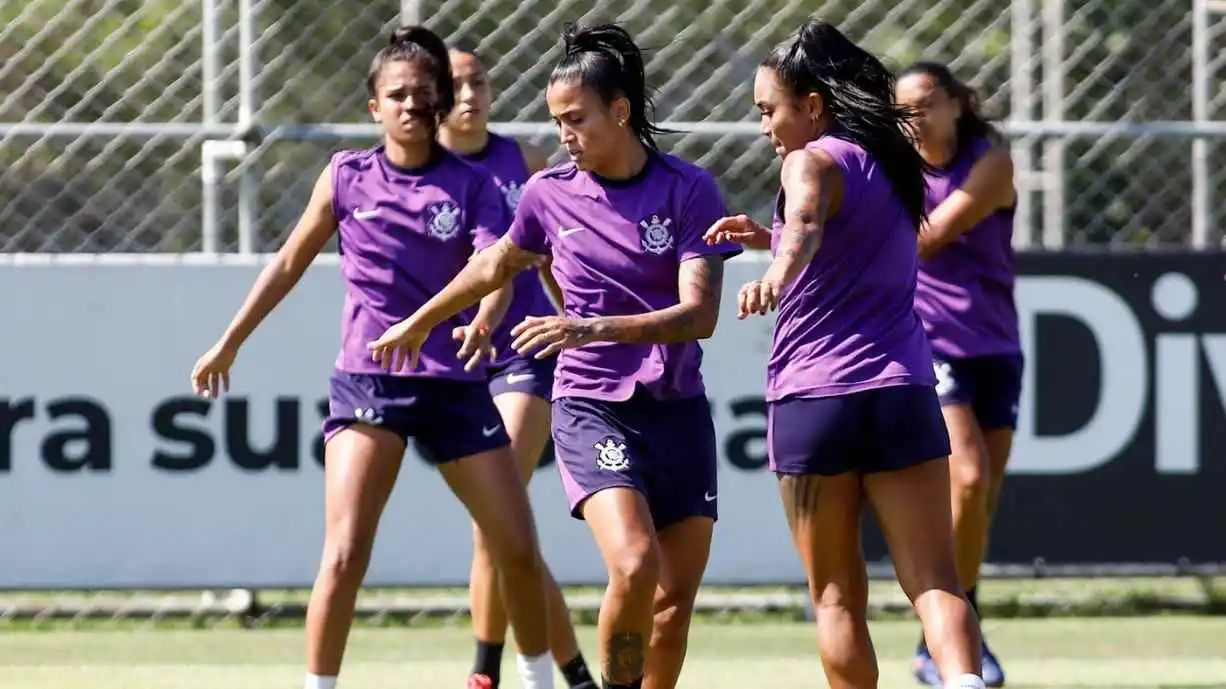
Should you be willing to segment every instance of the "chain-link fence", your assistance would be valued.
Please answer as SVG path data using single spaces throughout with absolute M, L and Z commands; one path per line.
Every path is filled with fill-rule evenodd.
M 31 0 L 0 5 L 0 248 L 4 252 L 120 252 L 267 251 L 277 246 L 303 206 L 314 178 L 334 148 L 370 145 L 377 133 L 367 122 L 362 84 L 367 61 L 401 17 L 418 17 L 449 38 L 465 37 L 487 56 L 497 94 L 493 120 L 520 125 L 507 130 L 554 149 L 542 94 L 550 65 L 558 56 L 558 32 L 567 20 L 614 19 L 625 23 L 650 51 L 649 77 L 658 87 L 659 116 L 689 132 L 667 137 L 668 148 L 708 167 L 720 178 L 733 207 L 764 217 L 769 211 L 778 168 L 773 153 L 757 134 L 750 84 L 759 57 L 810 13 L 825 17 L 896 66 L 920 58 L 944 60 L 981 90 L 987 111 L 1010 120 L 1016 159 L 1023 196 L 1018 246 L 1107 244 L 1212 246 L 1220 236 L 1214 221 L 1226 211 L 1226 174 L 1212 143 L 1226 128 L 1211 121 L 1226 99 L 1218 72 L 1226 28 L 1212 0 L 824 0 L 711 0 L 587 2 L 552 0 Z M 249 143 L 218 144 L 246 133 Z

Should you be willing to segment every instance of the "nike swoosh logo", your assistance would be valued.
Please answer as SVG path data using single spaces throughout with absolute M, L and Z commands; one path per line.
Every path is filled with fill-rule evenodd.
M 370 210 L 355 210 L 352 214 L 355 219 L 362 220 L 373 218 L 379 215 L 379 209 L 372 209 Z
M 713 494 L 709 492 L 704 493 L 704 500 L 707 502 L 711 502 L 716 500 L 718 494 Z
M 580 227 L 575 228 L 571 228 L 567 229 L 559 228 L 558 233 L 560 237 L 565 237 L 586 230 L 586 228 Z
M 484 437 L 491 437 L 498 432 L 502 425 L 500 424 L 493 427 L 489 428 L 482 427 L 482 432 Z
M 534 374 L 528 373 L 523 373 L 521 374 L 511 374 L 507 376 L 507 380 L 508 384 L 514 384 L 534 379 Z

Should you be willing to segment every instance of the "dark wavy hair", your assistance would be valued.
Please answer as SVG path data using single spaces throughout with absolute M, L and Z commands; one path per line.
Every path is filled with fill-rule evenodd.
M 762 61 L 761 66 L 773 70 L 795 97 L 815 92 L 821 96 L 826 110 L 840 128 L 836 136 L 852 141 L 867 151 L 881 167 L 917 228 L 924 221 L 925 186 L 924 173 L 929 167 L 914 147 L 912 132 L 913 110 L 896 104 L 894 93 L 895 77 L 878 59 L 851 41 L 834 26 L 822 20 L 812 19 L 803 24 L 793 37 L 778 45 Z
M 643 144 L 650 149 L 659 149 L 654 137 L 668 131 L 657 126 L 654 121 L 654 103 L 647 82 L 642 52 L 626 29 L 614 24 L 606 24 L 591 26 L 569 24 L 562 33 L 564 55 L 551 72 L 550 83 L 576 80 L 585 87 L 593 89 L 607 106 L 618 97 L 625 97 L 630 104 L 629 126 Z
M 403 26 L 394 30 L 390 36 L 389 43 L 379 50 L 371 61 L 366 82 L 368 94 L 372 97 L 376 96 L 378 78 L 388 64 L 399 61 L 416 63 L 426 68 L 435 78 L 437 101 L 435 105 L 435 119 L 438 123 L 449 114 L 454 106 L 454 88 L 447 45 L 437 34 L 424 26 Z
M 1004 137 L 991 123 L 990 119 L 982 113 L 978 92 L 957 78 L 947 66 L 939 62 L 927 61 L 917 61 L 899 72 L 898 79 L 913 75 L 923 75 L 932 77 L 943 90 L 961 105 L 961 115 L 956 122 L 956 147 L 958 155 L 964 154 L 976 140 L 986 138 L 995 141 L 1003 141 Z

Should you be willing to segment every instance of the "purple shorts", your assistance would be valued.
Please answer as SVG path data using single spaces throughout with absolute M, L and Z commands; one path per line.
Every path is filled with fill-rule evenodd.
M 507 393 L 521 393 L 531 395 L 547 401 L 551 401 L 557 356 L 542 360 L 538 360 L 529 355 L 515 357 L 496 366 L 488 367 L 488 387 L 490 395 L 494 397 Z
M 936 388 L 942 406 L 966 405 L 971 407 L 982 430 L 1015 429 L 1017 425 L 1024 361 L 1021 354 L 1005 354 L 960 358 L 946 358 L 934 355 L 934 368 L 938 381 Z
M 349 426 L 360 423 L 388 430 L 406 440 L 413 439 L 418 450 L 426 460 L 438 465 L 509 445 L 510 441 L 499 413 L 484 383 L 419 377 L 361 374 L 336 371 L 332 374 L 330 389 L 330 413 L 323 425 L 325 441 Z
M 778 474 L 835 476 L 849 472 L 869 473 L 902 469 L 934 459 L 946 458 L 950 452 L 950 442 L 936 394 L 931 386 L 904 385 L 872 389 L 844 395 L 818 398 L 790 398 L 768 403 L 767 443 L 771 469 Z
M 645 496 L 657 530 L 694 515 L 717 519 L 716 437 L 708 401 L 705 396 L 666 401 L 657 400 L 641 390 L 627 401 L 613 402 L 565 396 L 553 402 L 553 437 L 558 468 L 573 516 L 582 520 L 582 504 L 590 496 L 604 489 L 616 487 L 632 488 Z

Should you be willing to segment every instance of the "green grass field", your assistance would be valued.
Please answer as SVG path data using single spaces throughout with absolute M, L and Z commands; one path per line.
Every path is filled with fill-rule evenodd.
M 302 629 L 260 629 L 162 630 L 139 628 L 64 630 L 11 629 L 0 633 L 1 686 L 7 689 L 294 689 L 301 683 L 303 643 Z M 987 622 L 988 636 L 1006 664 L 1011 687 L 1153 689 L 1183 687 L 1226 687 L 1226 617 L 1155 616 L 1139 618 L 1057 618 Z M 826 686 L 816 657 L 813 626 L 799 623 L 723 623 L 704 620 L 693 630 L 689 660 L 680 687 L 696 689 L 813 688 Z M 353 634 L 342 684 L 345 689 L 453 689 L 462 686 L 471 653 L 469 627 L 458 624 L 444 627 L 358 628 Z M 874 622 L 873 630 L 881 660 L 881 687 L 913 687 L 908 671 L 917 629 L 913 621 Z M 504 688 L 517 689 L 511 659 L 506 660 Z M 594 653 L 593 628 L 581 628 L 583 647 Z

